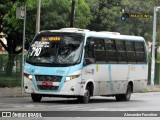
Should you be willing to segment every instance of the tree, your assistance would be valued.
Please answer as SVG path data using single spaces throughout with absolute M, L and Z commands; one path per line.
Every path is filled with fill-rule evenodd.
M 0 39 L 0 42 L 1 44 L 8 53 L 8 60 L 6 70 L 6 75 L 12 75 L 12 69 L 14 65 L 14 62 L 15 54 L 19 54 L 21 51 L 21 49 L 17 49 L 18 46 L 21 46 L 22 42 L 22 23 L 21 21 L 17 21 L 15 17 L 15 9 L 18 4 L 20 4 L 20 2 L 16 2 L 20 0 L 15 1 L 17 0 L 6 0 L 6 1 L 1 3 L 0 6 L 0 12 L 1 10 L 4 14 L 3 21 L 3 31 L 7 36 L 6 41 L 7 39 L 7 47 Z
M 89 25 L 88 26 L 89 29 L 99 31 L 106 31 L 119 32 L 122 34 L 134 35 L 143 36 L 147 40 L 151 40 L 152 33 L 153 17 L 153 10 L 154 6 L 160 5 L 160 1 L 158 0 L 147 0 L 145 1 L 139 0 L 98 0 L 100 1 L 94 0 L 87 0 L 88 5 L 89 3 L 91 13 L 92 15 L 91 24 Z M 136 18 L 130 18 L 124 21 L 121 20 L 121 16 L 123 15 L 123 11 L 124 9 L 124 13 L 135 14 L 148 14 L 149 16 L 149 18 L 143 19 L 145 18 L 140 18 L 134 19 Z
M 23 20 L 17 20 L 15 16 L 16 11 L 16 7 L 24 5 L 22 1 L 24 0 L 5 0 L 5 2 L 3 1 L 0 5 L 0 11 L 3 11 L 4 15 L 3 20 L 3 31 L 7 36 L 7 47 L 0 39 L 0 43 L 5 49 L 8 53 L 8 61 L 6 71 L 6 75 L 12 75 L 12 69 L 14 65 L 14 63 L 15 55 L 21 53 L 22 49 L 22 46 Z M 70 14 L 71 6 L 71 0 L 42 0 L 41 15 L 41 30 L 60 29 L 60 28 L 69 27 Z M 27 0 L 27 13 L 26 34 L 26 41 L 32 41 L 32 40 L 35 35 L 36 14 L 37 7 L 36 4 L 36 0 Z M 85 0 L 76 0 L 76 10 L 75 23 L 75 27 L 86 28 L 86 26 L 90 23 L 90 19 L 91 17 L 89 7 Z
M 152 33 L 153 29 L 152 30 L 153 22 L 153 12 L 154 6 L 160 5 L 160 1 L 156 0 L 151 1 L 149 0 L 144 1 L 138 0 L 134 1 L 134 2 L 130 0 L 122 0 L 122 4 L 124 7 L 125 12 L 131 14 L 148 14 L 149 16 L 150 17 L 146 19 L 142 18 L 135 19 L 133 18 L 128 19 L 125 23 L 126 27 L 129 26 L 130 26 L 129 32 L 134 35 L 137 35 L 142 36 L 146 38 L 148 41 L 148 39 L 151 40 Z M 132 4 L 129 3 L 133 2 L 132 3 Z
M 119 19 L 121 15 L 122 11 L 121 13 L 121 0 L 117 1 L 118 0 L 98 0 L 100 1 L 94 0 L 87 0 L 90 7 L 91 12 L 92 16 L 91 23 L 88 27 L 90 28 L 88 29 L 99 31 L 116 31 L 117 29 L 118 24 L 119 26 L 119 22 L 122 22 Z
M 42 1 L 41 14 L 41 30 L 56 29 L 64 28 L 65 27 L 69 27 L 70 18 L 71 14 L 71 6 L 72 0 L 47 0 L 47 3 L 46 0 L 44 0 Z M 75 11 L 75 20 L 74 27 L 85 28 L 90 22 L 91 17 L 90 12 L 90 10 L 88 4 L 84 1 L 86 0 L 76 0 Z

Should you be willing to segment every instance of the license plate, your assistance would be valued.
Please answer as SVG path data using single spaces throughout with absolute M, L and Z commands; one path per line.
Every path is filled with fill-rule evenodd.
M 51 82 L 42 82 L 42 86 L 53 86 L 53 83 Z

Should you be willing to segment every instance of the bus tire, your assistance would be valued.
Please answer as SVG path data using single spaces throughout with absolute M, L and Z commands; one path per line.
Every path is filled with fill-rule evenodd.
M 82 103 L 89 103 L 90 98 L 90 94 L 91 92 L 89 87 L 87 85 L 86 90 L 84 96 L 80 96 L 78 97 L 78 101 Z
M 33 102 L 40 102 L 42 98 L 42 95 L 37 94 L 33 94 L 32 92 L 31 97 Z
M 126 93 L 123 95 L 123 100 L 125 101 L 129 101 L 131 97 L 132 91 L 131 85 L 129 84 L 128 84 Z
M 132 85 L 128 84 L 127 89 L 125 94 L 121 94 L 114 96 L 116 97 L 116 101 L 129 101 L 131 96 L 132 90 L 131 86 Z

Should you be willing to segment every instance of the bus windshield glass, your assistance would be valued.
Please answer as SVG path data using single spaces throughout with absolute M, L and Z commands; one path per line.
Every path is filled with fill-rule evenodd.
M 67 66 L 76 64 L 80 62 L 82 50 L 83 43 L 83 39 L 84 39 L 82 35 L 62 35 L 64 34 L 58 35 L 49 35 L 41 34 L 43 35 L 38 35 L 32 43 L 27 55 L 26 62 L 27 62 L 34 65 L 51 66 Z

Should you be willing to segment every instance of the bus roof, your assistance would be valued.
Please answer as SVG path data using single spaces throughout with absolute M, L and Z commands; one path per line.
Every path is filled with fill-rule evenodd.
M 92 37 L 107 38 L 113 39 L 128 40 L 133 40 L 144 41 L 144 38 L 140 36 L 123 35 L 121 35 L 121 34 L 117 32 L 101 31 L 97 32 L 95 31 L 91 31 L 87 29 L 73 28 L 61 28 L 63 29 L 55 30 L 45 30 L 40 32 L 40 33 L 49 32 L 61 32 L 65 33 L 63 32 L 70 33 L 81 33 L 85 34 L 86 37 Z
M 114 39 L 127 40 L 143 41 L 144 41 L 144 38 L 140 36 L 135 36 L 127 35 L 113 34 L 108 34 L 101 32 L 87 32 L 86 35 L 86 37 L 93 37 L 106 38 Z

